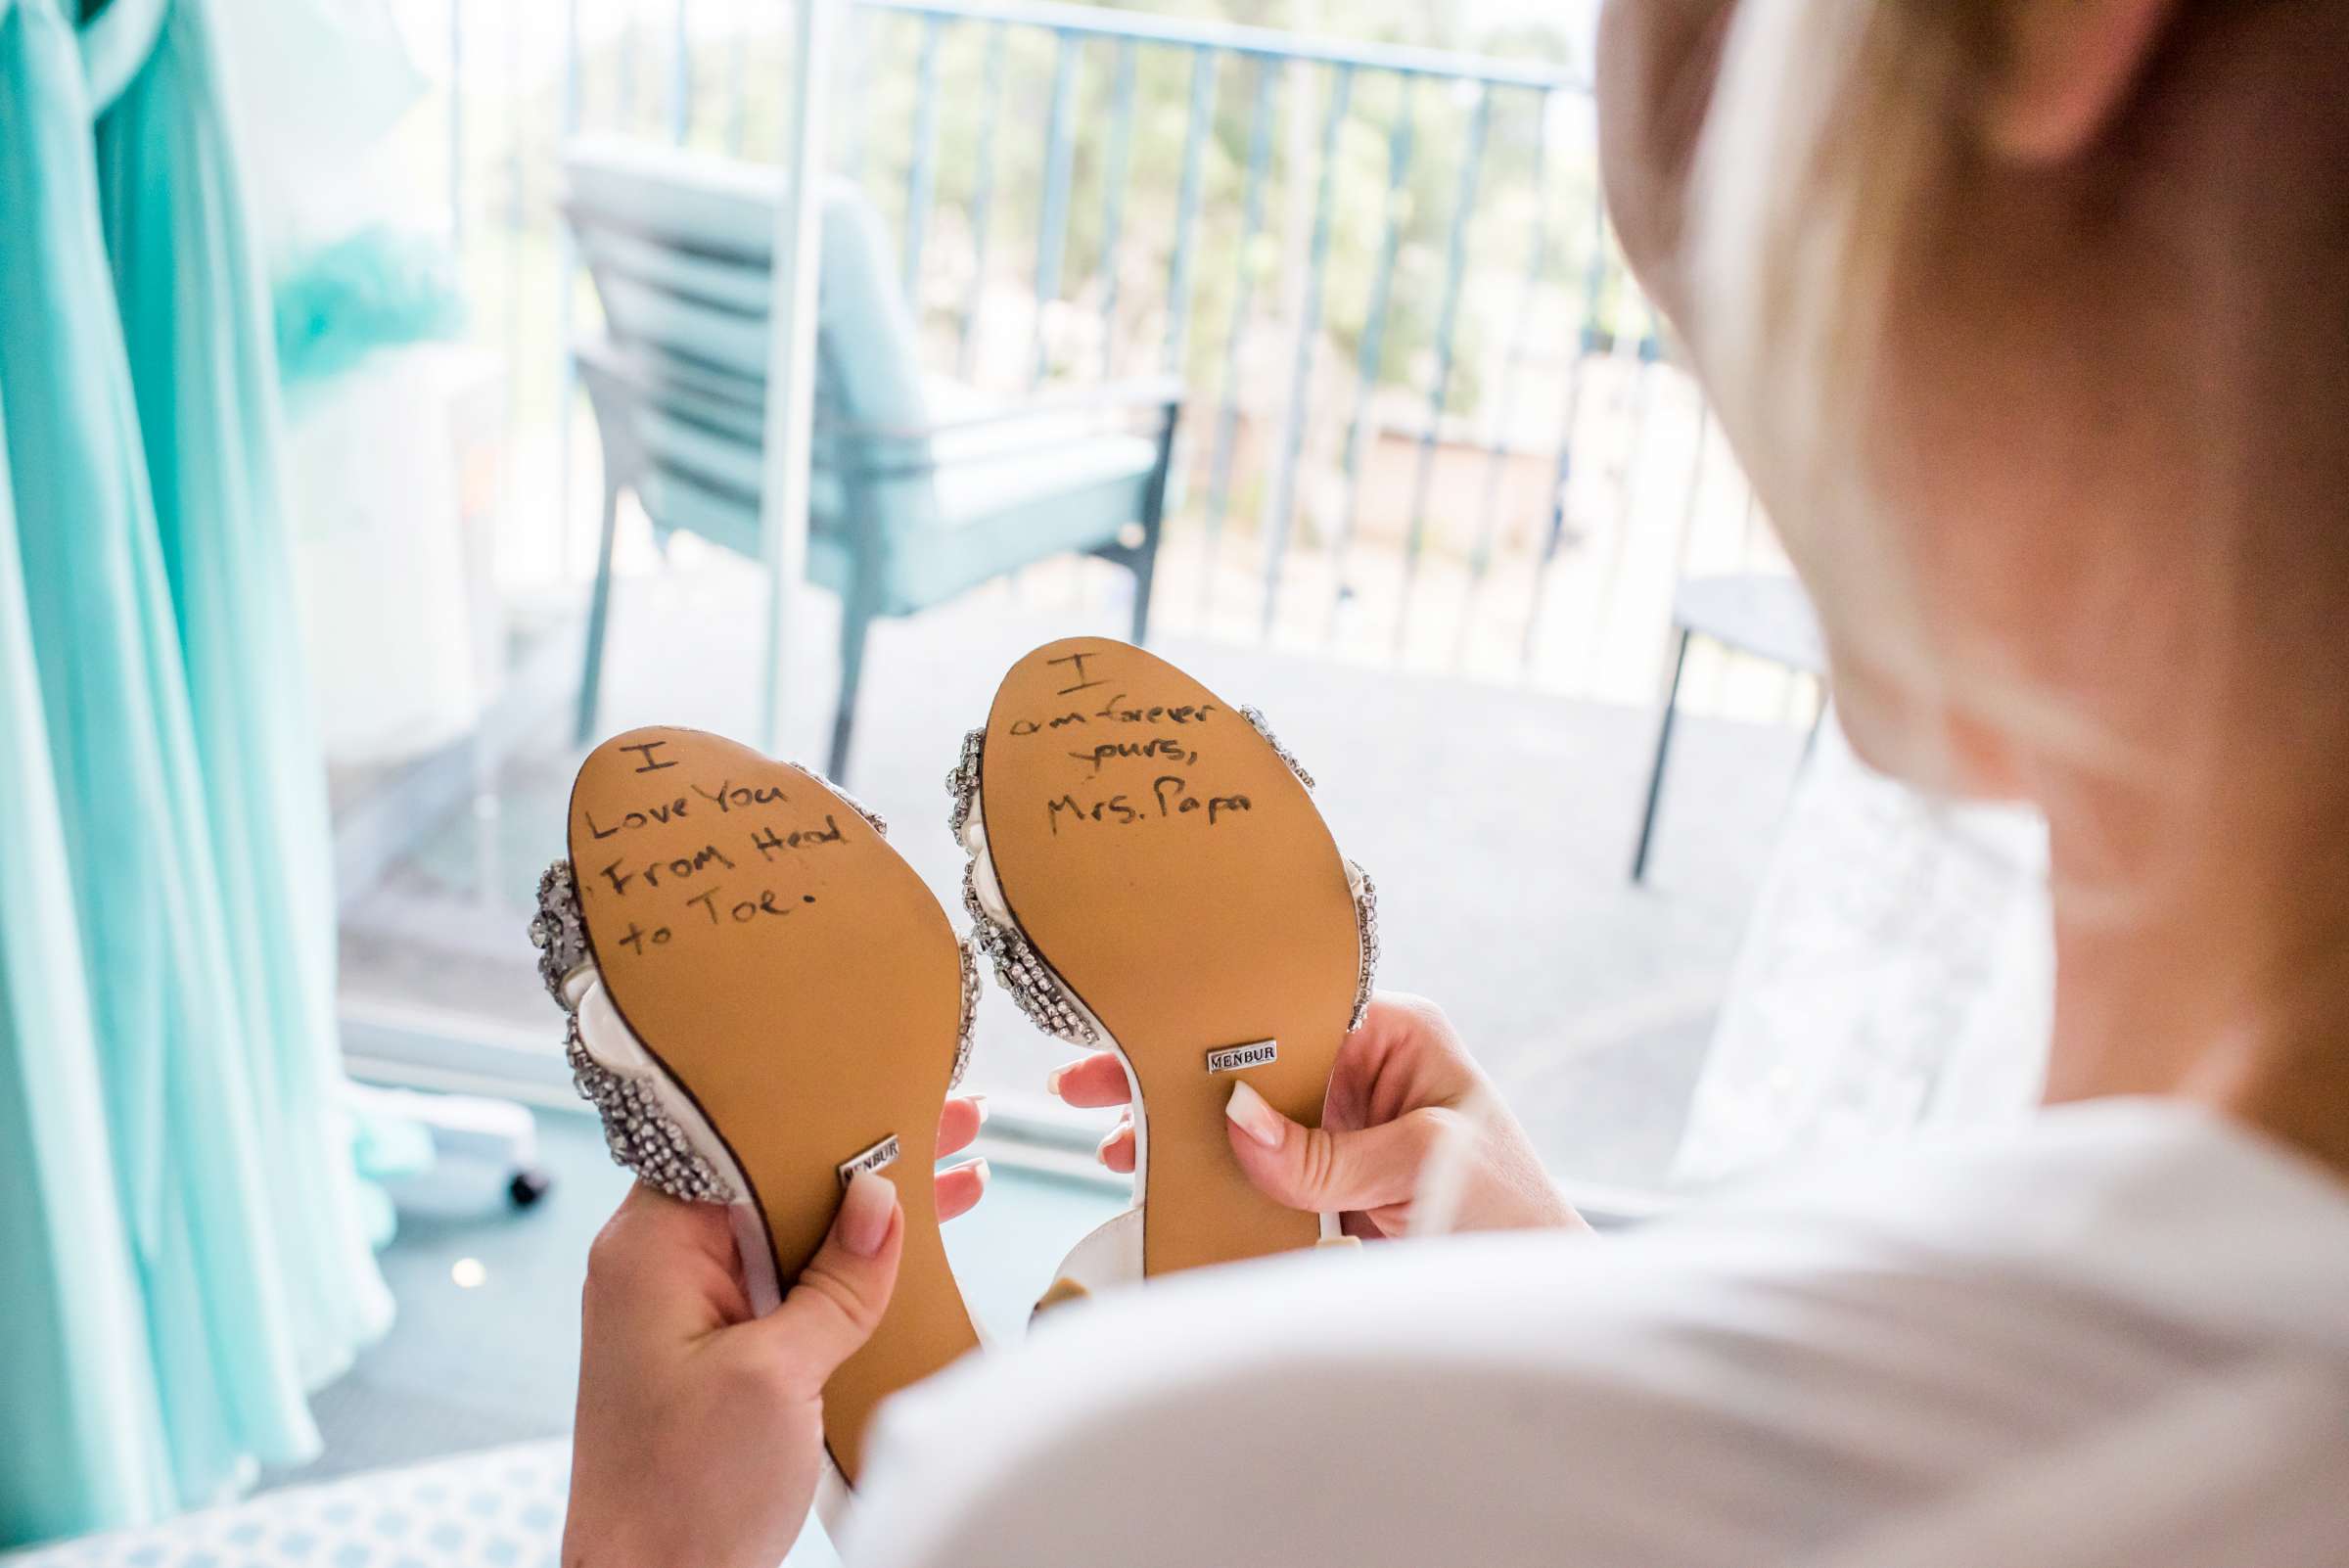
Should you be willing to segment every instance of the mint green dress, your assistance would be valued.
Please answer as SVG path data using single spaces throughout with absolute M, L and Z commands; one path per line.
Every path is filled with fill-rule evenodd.
M 330 839 L 296 639 L 266 287 L 247 225 L 204 0 L 116 0 L 80 33 L 54 0 L 0 0 L 0 1545 L 140 1519 L 222 1497 L 263 1463 L 298 1463 L 317 1449 L 304 1396 L 389 1322 L 389 1302 L 366 1247 L 337 1091 Z

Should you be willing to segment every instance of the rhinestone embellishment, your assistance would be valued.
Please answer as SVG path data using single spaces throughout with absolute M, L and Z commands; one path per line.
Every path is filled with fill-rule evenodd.
M 1358 927 L 1359 958 L 1359 979 L 1349 1033 L 1360 1029 L 1364 1023 L 1373 989 L 1376 965 L 1380 955 L 1375 890 L 1372 880 L 1358 863 L 1349 860 Z
M 540 950 L 539 971 L 553 996 L 566 1010 L 566 1056 L 576 1091 L 598 1110 L 614 1161 L 665 1192 L 685 1201 L 732 1202 L 736 1195 L 729 1181 L 693 1148 L 687 1131 L 662 1110 L 656 1086 L 649 1081 L 617 1073 L 594 1060 L 584 1047 L 576 1017 L 564 998 L 564 981 L 590 962 L 571 863 L 559 859 L 543 874 L 538 887 L 538 910 L 529 925 L 530 940 Z
M 1315 781 L 1295 756 L 1274 734 L 1262 712 L 1253 706 L 1242 706 L 1238 710 L 1296 776 L 1309 792 L 1315 788 Z
M 971 944 L 989 959 L 998 982 L 1033 1024 L 1050 1035 L 1079 1045 L 1098 1046 L 1101 1042 L 1098 1031 L 1057 976 L 1015 927 L 995 921 L 982 906 L 976 893 L 976 860 L 965 867 L 964 904 L 974 921 Z
M 992 968 L 997 980 L 1033 1024 L 1057 1038 L 1090 1047 L 1101 1044 L 1098 1033 L 1068 990 L 1014 926 L 996 921 L 983 906 L 976 892 L 976 855 L 965 867 L 963 902 L 974 923 L 969 943 L 975 958 L 983 954 Z M 950 798 L 949 828 L 959 840 L 976 809 L 985 731 L 977 728 L 967 731 L 955 765 L 946 776 L 945 785 Z M 971 979 L 976 983 L 975 962 Z
M 615 1161 L 652 1185 L 681 1200 L 726 1203 L 737 1197 L 730 1183 L 692 1148 L 687 1132 L 662 1111 L 653 1084 L 613 1072 L 594 1061 L 583 1046 L 576 1014 L 567 1021 L 567 1056 L 577 1091 L 597 1108 L 604 1125 L 608 1147 Z
M 979 769 L 985 735 L 984 728 L 975 728 L 965 733 L 957 761 L 946 777 L 946 788 L 953 801 L 948 819 L 949 830 L 959 838 L 975 807 L 979 781 Z
M 564 859 L 555 861 L 541 877 L 537 890 L 537 912 L 530 922 L 529 933 L 533 945 L 539 949 L 538 971 L 551 995 L 562 1004 L 564 980 L 590 960 L 570 861 Z
M 835 782 L 818 774 L 819 781 L 867 823 L 877 835 L 886 839 L 888 835 L 888 823 L 882 815 L 859 799 Z
M 948 1087 L 960 1086 L 973 1052 L 978 1009 L 981 993 L 981 983 L 975 946 L 972 941 L 966 940 L 957 945 L 961 979 L 961 995 L 957 1049 Z

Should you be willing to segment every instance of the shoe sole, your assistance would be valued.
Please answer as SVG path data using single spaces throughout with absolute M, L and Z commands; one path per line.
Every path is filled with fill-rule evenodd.
M 1317 1127 L 1331 1069 L 1351 1020 L 1361 960 L 1355 906 L 1344 860 L 1303 783 L 1245 715 L 1178 669 L 1131 645 L 1100 637 L 1056 641 L 1023 658 L 1005 677 L 990 713 L 980 765 L 979 807 L 994 873 L 1009 910 L 1031 945 L 1107 1031 L 1137 1084 L 1146 1275 L 1312 1247 L 1321 1236 L 1320 1219 L 1268 1200 L 1248 1181 L 1228 1148 L 1224 1107 L 1236 1080 L 1247 1082 L 1288 1117 Z M 1264 1052 L 1221 1054 L 1271 1040 L 1271 1060 Z
M 763 1221 L 779 1283 L 787 1291 L 826 1237 L 840 1201 L 845 1168 L 894 1137 L 898 1153 L 880 1173 L 897 1185 L 903 1213 L 903 1256 L 890 1306 L 872 1339 L 832 1376 L 823 1392 L 827 1449 L 852 1485 L 871 1412 L 883 1397 L 942 1368 L 979 1342 L 942 1247 L 933 1181 L 940 1112 L 950 1087 L 962 1010 L 962 958 L 951 925 L 929 888 L 858 811 L 811 774 L 715 735 L 656 726 L 627 732 L 600 744 L 581 767 L 570 803 L 569 845 L 584 928 L 606 992 L 626 1024 L 726 1145 Z

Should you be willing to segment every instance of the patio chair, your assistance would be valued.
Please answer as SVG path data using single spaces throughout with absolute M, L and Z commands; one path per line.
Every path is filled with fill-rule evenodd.
M 1131 640 L 1143 642 L 1181 387 L 1171 379 L 1084 387 L 1007 403 L 919 373 L 916 332 L 878 215 L 853 187 L 834 181 L 822 192 L 817 361 L 806 576 L 842 598 L 841 677 L 827 768 L 845 776 L 867 636 L 875 618 L 911 615 L 1049 556 L 1090 553 L 1126 567 L 1134 578 Z M 663 540 L 680 529 L 756 561 L 763 556 L 760 519 L 772 230 L 778 194 L 772 170 L 640 144 L 596 142 L 568 150 L 563 208 L 605 308 L 607 336 L 574 346 L 603 441 L 604 487 L 601 541 L 578 709 L 578 740 L 592 739 L 609 615 L 618 497 L 632 491 Z
M 1678 636 L 1672 675 L 1661 719 L 1630 881 L 1642 883 L 1657 814 L 1689 640 L 1697 635 L 1801 673 L 1823 676 L 1826 670 L 1823 643 L 1815 614 L 1798 581 L 1791 577 L 1761 573 L 1689 578 L 1679 585 L 1673 602 L 1673 624 Z M 1812 720 L 1811 735 L 1815 739 L 1824 701 Z

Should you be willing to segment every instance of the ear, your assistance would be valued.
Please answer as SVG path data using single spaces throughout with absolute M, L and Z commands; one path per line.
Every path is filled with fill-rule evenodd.
M 2007 6 L 2004 75 L 1992 92 L 1985 118 L 1988 140 L 1999 153 L 2023 162 L 2056 162 L 2082 152 L 2109 122 L 2160 41 L 2178 8 L 2177 0 L 2011 0 Z

